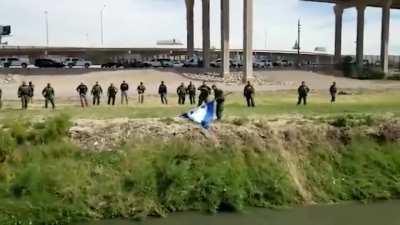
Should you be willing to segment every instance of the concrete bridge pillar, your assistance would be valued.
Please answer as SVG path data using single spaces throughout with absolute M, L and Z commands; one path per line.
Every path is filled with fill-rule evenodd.
M 228 0 L 221 0 L 221 57 L 222 61 L 221 70 L 221 76 L 224 77 L 230 73 L 230 53 L 229 49 L 230 33 L 230 1 Z
M 382 9 L 382 23 L 381 44 L 381 63 L 382 71 L 387 74 L 389 71 L 389 40 L 390 20 L 390 9 L 392 4 L 392 0 L 384 0 L 384 5 Z
M 187 54 L 189 58 L 193 57 L 194 53 L 194 0 L 185 0 L 186 6 L 186 13 L 187 33 Z
M 364 40 L 365 20 L 365 13 L 366 5 L 362 3 L 358 3 L 356 7 L 357 11 L 357 37 L 356 58 L 356 62 L 359 67 L 362 67 L 363 65 L 364 49 Z
M 253 78 L 253 0 L 244 0 L 244 19 L 243 23 L 244 27 L 243 28 L 244 40 L 243 44 L 244 52 L 244 71 L 243 82 L 245 82 L 249 79 Z
M 338 4 L 334 6 L 335 18 L 335 54 L 334 58 L 335 64 L 340 64 L 342 60 L 342 33 L 343 15 L 344 7 Z
M 203 64 L 205 69 L 208 69 L 210 64 L 210 0 L 202 0 L 202 16 L 203 36 Z

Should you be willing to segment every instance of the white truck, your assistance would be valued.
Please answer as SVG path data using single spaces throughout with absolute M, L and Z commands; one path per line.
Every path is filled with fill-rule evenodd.
M 153 59 L 149 61 L 145 61 L 144 64 L 145 67 L 162 67 L 162 62 L 160 60 L 156 59 Z
M 70 67 L 68 68 L 79 67 L 89 68 L 92 64 L 92 62 L 90 61 L 78 58 L 66 58 L 64 62 L 63 62 L 65 66 Z
M 257 60 L 253 62 L 253 66 L 254 68 L 265 69 L 269 69 L 273 68 L 273 63 L 272 61 L 267 59 L 262 59 L 264 60 Z
M 161 62 L 161 66 L 164 67 L 174 67 L 174 61 L 170 59 L 157 59 Z
M 184 62 L 184 67 L 197 67 L 201 66 L 201 60 L 196 56 L 194 56 L 188 60 Z
M 30 63 L 28 58 L 22 58 L 24 57 L 19 58 L 15 57 L 4 57 L 0 58 L 0 66 L 4 68 L 16 67 L 27 68 Z
M 232 68 L 239 68 L 243 66 L 242 62 L 240 60 L 236 59 L 230 59 L 229 61 L 231 69 Z M 216 60 L 211 62 L 210 65 L 211 67 L 216 68 L 220 68 L 222 65 L 222 58 L 221 60 L 220 58 Z

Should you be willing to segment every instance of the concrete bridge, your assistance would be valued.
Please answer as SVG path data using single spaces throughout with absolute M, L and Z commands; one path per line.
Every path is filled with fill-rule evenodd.
M 335 63 L 340 63 L 342 58 L 342 28 L 343 12 L 346 8 L 355 7 L 357 10 L 357 37 L 356 62 L 360 67 L 363 66 L 364 48 L 364 31 L 365 11 L 366 7 L 382 7 L 382 13 L 381 49 L 381 61 L 382 71 L 388 74 L 389 66 L 389 40 L 390 8 L 400 9 L 400 0 L 302 0 L 304 1 L 328 3 L 334 4 L 334 11 L 336 20 L 335 25 Z M 244 6 L 243 15 L 244 25 L 243 30 L 244 35 L 243 39 L 244 43 L 244 80 L 251 79 L 253 75 L 252 66 L 252 59 L 253 51 L 252 47 L 253 31 L 253 0 L 244 0 Z M 221 38 L 222 64 L 221 75 L 224 76 L 229 73 L 229 56 L 230 24 L 229 19 L 230 11 L 229 0 L 221 0 Z M 210 0 L 202 0 L 203 26 L 203 55 L 204 65 L 207 69 L 209 65 L 210 45 Z M 187 12 L 187 44 L 189 58 L 194 54 L 194 4 L 195 0 L 185 0 Z
M 244 26 L 243 28 L 244 32 L 243 42 L 244 50 L 243 52 L 244 56 L 244 81 L 252 78 L 253 76 L 253 24 L 253 0 L 244 0 L 244 8 L 243 12 Z M 221 76 L 228 75 L 230 66 L 229 62 L 229 58 L 230 24 L 230 0 L 221 0 L 221 53 L 222 57 Z M 210 61 L 210 0 L 202 0 L 202 14 L 203 19 L 202 23 L 203 31 L 203 59 L 205 68 L 208 68 Z M 189 57 L 192 57 L 194 50 L 194 4 L 195 0 L 185 0 L 187 13 L 187 44 Z
M 400 0 L 304 0 L 302 1 L 318 2 L 331 3 L 335 4 L 334 6 L 335 20 L 335 62 L 340 64 L 342 56 L 341 54 L 342 46 L 342 28 L 343 12 L 346 8 L 355 7 L 357 10 L 357 30 L 356 53 L 356 62 L 360 67 L 363 66 L 364 48 L 364 41 L 365 19 L 365 11 L 366 7 L 378 7 L 382 8 L 382 17 L 381 40 L 381 66 L 383 72 L 388 73 L 389 69 L 389 39 L 390 17 L 390 8 L 400 9 Z

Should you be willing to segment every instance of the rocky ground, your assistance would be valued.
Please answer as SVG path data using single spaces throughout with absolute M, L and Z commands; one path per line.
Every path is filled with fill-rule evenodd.
M 358 119 L 350 124 L 343 124 L 348 122 L 343 122 L 341 118 L 330 121 L 322 122 L 315 120 L 300 118 L 285 118 L 262 120 L 253 120 L 234 118 L 224 122 L 216 123 L 208 130 L 204 130 L 198 125 L 181 118 L 149 119 L 126 119 L 96 120 L 82 119 L 74 121 L 74 125 L 70 130 L 70 138 L 83 149 L 99 151 L 108 151 L 116 149 L 124 144 L 132 141 L 155 140 L 167 141 L 176 138 L 178 138 L 199 143 L 210 143 L 218 145 L 224 144 L 247 145 L 257 146 L 261 149 L 270 149 L 279 146 L 286 148 L 291 148 L 295 146 L 307 146 L 307 142 L 312 141 L 319 140 L 323 143 L 330 142 L 346 142 L 352 136 L 351 132 L 359 132 L 374 138 L 379 138 L 383 140 L 396 141 L 400 140 L 400 122 L 396 119 L 385 119 L 375 123 L 372 127 L 362 123 L 370 123 L 368 119 Z

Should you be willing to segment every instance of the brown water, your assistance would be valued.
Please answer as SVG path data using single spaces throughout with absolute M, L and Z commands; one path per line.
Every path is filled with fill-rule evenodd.
M 242 213 L 225 213 L 214 215 L 210 215 L 192 212 L 186 213 L 177 213 L 163 219 L 157 219 L 151 218 L 141 222 L 136 222 L 124 220 L 113 220 L 94 222 L 79 225 L 400 225 L 400 201 L 385 202 L 365 205 L 355 204 L 351 204 L 332 206 L 320 206 L 301 208 L 297 209 L 283 210 L 250 209 Z

